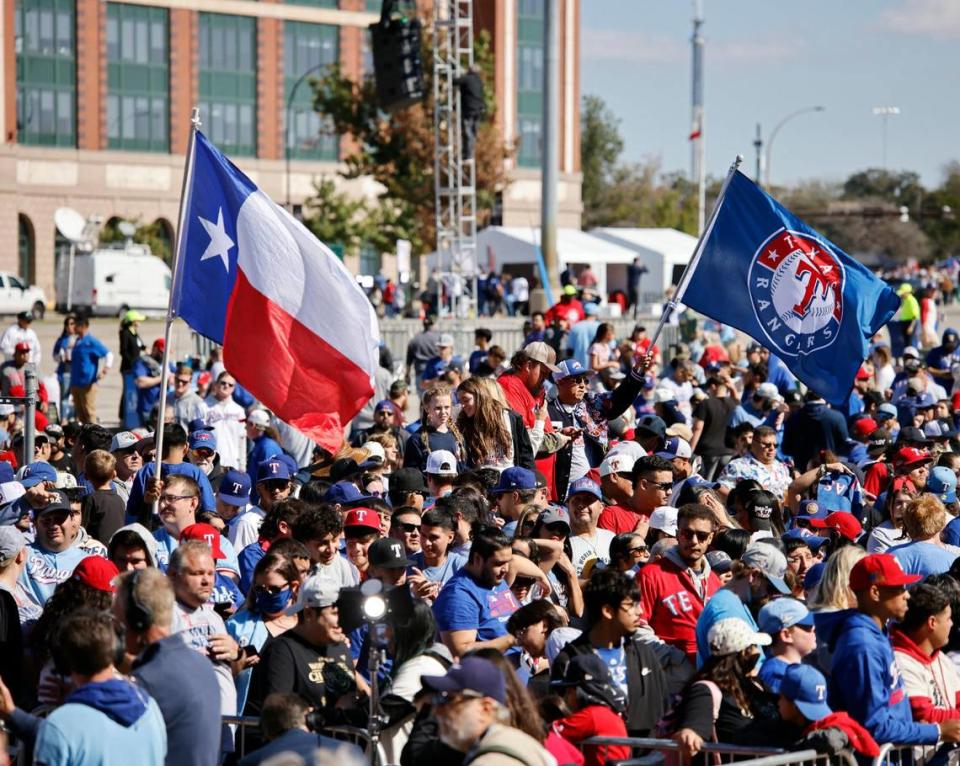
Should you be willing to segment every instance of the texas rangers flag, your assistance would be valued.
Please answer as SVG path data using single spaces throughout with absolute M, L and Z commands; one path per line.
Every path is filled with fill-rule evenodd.
M 343 428 L 374 394 L 372 381 L 378 360 L 378 324 L 369 300 L 337 257 L 297 220 L 263 193 L 198 131 L 195 135 L 192 175 L 184 203 L 185 214 L 171 310 L 199 333 L 223 345 L 224 364 L 239 382 L 279 417 L 333 453 L 342 446 Z
M 734 326 L 778 355 L 796 377 L 833 404 L 841 405 L 849 394 L 857 371 L 867 355 L 871 338 L 894 314 L 901 301 L 894 291 L 867 269 L 791 213 L 740 172 L 735 170 L 677 293 L 676 300 L 717 321 Z

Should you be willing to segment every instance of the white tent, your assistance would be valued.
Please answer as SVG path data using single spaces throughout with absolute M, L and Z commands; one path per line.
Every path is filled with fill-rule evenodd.
M 560 227 L 557 231 L 557 244 L 559 267 L 573 266 L 575 273 L 589 263 L 598 279 L 598 289 L 605 297 L 610 289 L 626 289 L 626 266 L 632 262 L 636 254 L 629 248 L 609 240 L 598 238 L 580 230 Z M 540 228 L 491 226 L 477 232 L 477 259 L 479 271 L 486 274 L 491 270 L 529 277 L 536 275 L 537 252 L 540 244 Z M 437 267 L 437 253 L 428 254 L 428 268 Z M 448 268 L 447 264 L 439 264 L 442 269 Z
M 637 255 L 649 272 L 642 278 L 640 302 L 646 304 L 657 304 L 663 300 L 664 293 L 670 286 L 678 284 L 683 270 L 692 256 L 697 242 L 697 238 L 677 230 L 668 228 L 625 228 L 608 227 L 592 229 L 590 235 L 629 250 L 631 254 L 630 263 Z M 621 275 L 619 269 L 608 276 L 611 280 L 611 289 L 627 289 L 625 267 Z

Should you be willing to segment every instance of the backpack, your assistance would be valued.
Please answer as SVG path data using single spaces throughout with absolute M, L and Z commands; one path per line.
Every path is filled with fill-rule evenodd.
M 678 710 L 680 700 L 677 700 L 658 723 L 656 727 L 654 736 L 658 739 L 672 739 L 672 735 L 679 729 Z M 717 739 L 715 726 L 719 714 L 722 701 L 722 692 L 717 684 L 710 680 L 702 679 L 693 684 L 703 684 L 708 688 L 711 694 L 713 705 L 713 720 L 714 726 L 712 732 L 711 741 L 716 743 Z M 665 751 L 663 766 L 680 766 L 683 761 L 683 755 L 678 751 Z M 710 763 L 714 766 L 720 766 L 720 753 L 710 753 Z

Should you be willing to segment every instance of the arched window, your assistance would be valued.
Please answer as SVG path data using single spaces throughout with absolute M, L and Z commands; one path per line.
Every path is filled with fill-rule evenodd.
M 33 225 L 29 218 L 23 214 L 18 214 L 18 273 L 23 279 L 31 284 L 35 282 L 35 233 Z

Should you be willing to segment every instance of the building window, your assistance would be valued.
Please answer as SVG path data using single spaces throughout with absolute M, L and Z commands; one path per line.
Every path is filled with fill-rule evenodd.
M 76 146 L 76 103 L 75 4 L 74 0 L 17 0 L 14 16 L 15 23 L 17 132 L 19 143 L 52 146 Z
M 291 92 L 298 81 L 306 73 L 311 73 L 296 89 L 289 111 L 290 126 L 288 130 L 290 139 L 290 157 L 300 159 L 338 160 L 339 142 L 328 123 L 315 111 L 313 105 L 313 91 L 309 84 L 312 77 L 322 78 L 325 73 L 324 67 L 337 63 L 339 56 L 339 30 L 336 26 L 287 21 L 285 25 L 284 38 L 285 103 L 289 101 Z
M 169 152 L 169 22 L 167 9 L 116 3 L 107 3 L 107 67 L 108 85 L 107 108 L 107 137 L 109 148 L 143 151 Z
M 380 273 L 381 265 L 381 253 L 374 247 L 370 245 L 364 245 L 360 248 L 359 259 L 359 275 L 364 276 L 375 276 Z
M 204 132 L 221 150 L 230 155 L 256 155 L 256 96 L 257 92 L 256 23 L 255 18 L 206 13 L 199 13 L 199 66 L 200 114 Z
M 518 0 L 517 48 L 517 132 L 520 140 L 517 161 L 520 167 L 539 167 L 541 160 L 541 138 L 543 95 L 543 28 L 544 0 Z
M 20 214 L 18 218 L 18 274 L 26 281 L 32 284 L 35 280 L 35 232 L 31 222 L 27 216 Z

